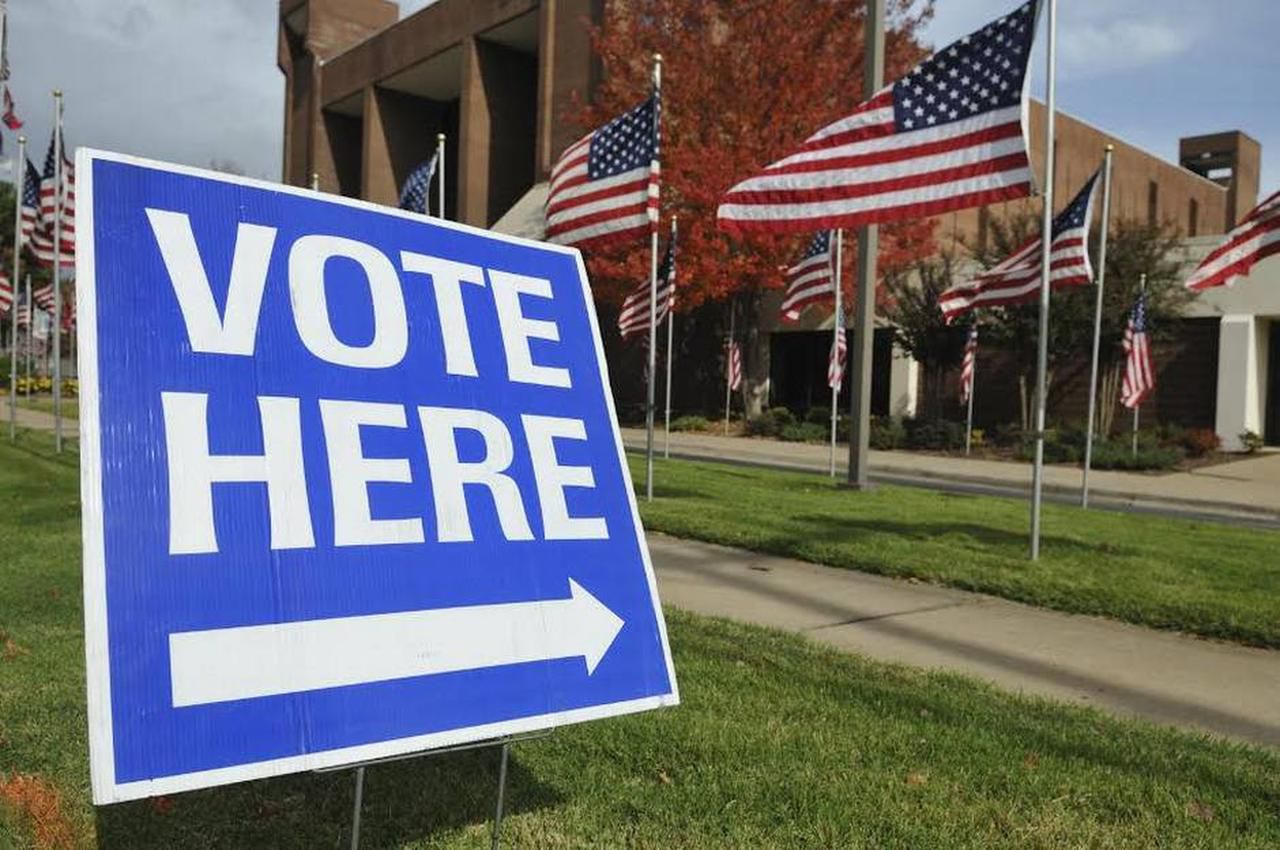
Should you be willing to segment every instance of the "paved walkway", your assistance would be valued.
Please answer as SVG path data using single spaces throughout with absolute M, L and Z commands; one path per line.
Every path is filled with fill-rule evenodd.
M 15 409 L 17 414 L 16 423 L 20 427 L 53 431 L 55 424 L 55 417 L 50 413 L 24 408 L 20 406 Z M 66 438 L 79 439 L 78 421 L 75 419 L 63 417 L 63 433 Z M 0 421 L 3 428 L 7 429 L 9 421 L 8 397 L 0 396 Z
M 981 595 L 820 566 L 649 533 L 649 541 L 663 602 L 686 610 L 799 632 L 833 646 L 883 660 L 950 670 L 974 676 L 1015 691 L 1048 696 L 1280 748 L 1280 652 L 1247 648 L 1142 628 L 1099 618 L 1058 613 Z
M 1151 474 L 1097 470 L 1091 473 L 1091 503 L 1101 507 L 1203 515 L 1265 524 L 1280 523 L 1280 452 L 1266 453 L 1188 472 Z M 871 451 L 872 478 L 887 483 L 934 486 L 1022 496 L 1030 486 L 1031 470 L 1028 464 L 896 451 Z M 672 433 L 671 454 L 678 457 L 738 462 L 772 467 L 825 472 L 829 470 L 829 447 L 820 445 L 691 433 Z M 1059 501 L 1079 502 L 1081 469 L 1050 464 L 1045 471 L 1045 492 Z M 624 443 L 632 450 L 644 450 L 645 434 L 642 429 L 623 429 Z M 837 471 L 847 468 L 847 444 L 837 446 Z M 661 430 L 654 436 L 658 452 L 664 447 Z

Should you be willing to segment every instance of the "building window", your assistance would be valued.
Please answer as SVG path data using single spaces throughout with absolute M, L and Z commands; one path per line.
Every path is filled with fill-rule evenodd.
M 1193 198 L 1189 202 L 1187 236 L 1194 237 L 1198 235 L 1198 222 L 1199 208 L 1198 201 Z
M 1159 205 L 1159 188 L 1157 182 L 1153 180 L 1148 183 L 1147 215 L 1149 225 L 1155 226 L 1158 222 L 1159 218 L 1158 203 Z

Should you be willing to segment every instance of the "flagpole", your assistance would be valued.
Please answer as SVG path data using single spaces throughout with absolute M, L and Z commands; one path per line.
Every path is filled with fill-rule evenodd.
M 11 442 L 16 440 L 16 421 L 17 375 L 18 297 L 21 264 L 22 206 L 25 183 L 26 151 L 26 136 L 18 136 L 17 171 L 15 186 L 15 222 L 13 258 L 13 271 L 11 281 L 13 297 L 11 304 L 10 373 L 9 398 L 10 427 L 9 429 Z
M 837 229 L 835 233 L 836 239 L 834 260 L 835 264 L 834 275 L 834 317 L 831 360 L 834 364 L 839 358 L 838 342 L 843 324 L 842 279 L 842 229 Z M 836 475 L 836 450 L 839 400 L 839 393 L 844 371 L 843 364 L 840 364 L 841 382 L 837 382 L 831 389 L 830 445 L 829 462 L 829 474 L 833 479 Z
M 1087 427 L 1081 490 L 1081 507 L 1088 509 L 1089 493 L 1089 483 L 1095 427 L 1098 373 L 1099 369 L 1101 324 L 1103 309 L 1109 224 L 1111 179 L 1114 146 L 1107 143 L 1104 156 L 1102 221 L 1099 248 L 1098 271 L 1095 300 L 1094 330 L 1089 390 Z
M 730 325 L 725 347 L 726 362 L 725 375 L 725 406 L 724 435 L 728 436 L 729 432 L 732 385 L 732 347 L 734 343 L 736 314 L 734 308 L 734 300 L 729 302 L 730 316 Z
M 654 449 L 657 325 L 656 312 L 658 252 L 658 223 L 660 219 L 660 183 L 654 180 L 653 210 L 659 214 L 651 220 L 650 244 L 651 252 L 649 298 L 649 333 L 646 418 L 646 499 L 652 501 L 653 496 L 653 471 Z M 661 85 L 662 55 L 654 52 L 652 78 L 654 94 L 660 99 Z M 659 109 L 655 107 L 655 125 L 660 119 Z M 659 127 L 655 126 L 655 133 L 660 133 Z
M 55 452 L 62 453 L 63 439 L 61 393 L 61 316 L 62 306 L 61 283 L 61 219 L 63 207 L 63 183 L 62 120 L 63 96 L 61 90 L 54 89 L 53 93 L 55 108 L 54 137 L 54 204 L 53 251 L 54 325 L 52 335 L 54 352 L 53 375 L 53 401 L 55 424 Z
M 971 452 L 973 427 L 974 397 L 976 393 L 976 363 L 977 351 L 975 346 L 973 353 L 973 359 L 970 365 L 970 373 L 968 381 L 967 398 L 967 411 L 965 445 L 965 457 L 970 456 Z M 977 320 L 975 312 L 974 321 L 974 326 L 970 333 L 976 332 Z
M 28 330 L 26 350 L 26 397 L 29 402 L 31 389 L 33 365 L 34 321 L 35 317 L 31 297 L 31 289 L 30 272 L 25 276 L 25 287 L 27 311 L 27 324 Z
M 1050 301 L 1050 273 L 1054 186 L 1055 126 L 1056 95 L 1055 76 L 1056 0 L 1047 0 L 1048 13 L 1047 34 L 1047 62 L 1045 138 L 1045 171 L 1042 214 L 1040 304 L 1034 434 L 1035 439 L 1031 513 L 1030 560 L 1038 560 L 1040 552 L 1041 517 L 1044 465 L 1044 433 L 1046 425 L 1047 366 Z
M 311 173 L 311 178 L 309 188 L 313 191 L 319 192 L 319 174 L 315 172 Z
M 437 133 L 437 161 L 436 165 L 438 197 L 438 216 L 442 219 L 446 219 L 445 209 L 445 133 Z
M 675 281 L 672 279 L 667 304 L 667 344 L 665 398 L 664 455 L 664 459 L 669 459 L 671 416 L 673 335 L 673 327 L 675 296 Z M 673 277 L 676 262 L 675 249 L 677 234 L 677 218 L 673 214 L 671 222 L 670 243 L 669 249 L 672 253 L 672 273 Z
M 851 394 L 848 484 L 852 489 L 869 490 L 869 447 L 872 372 L 874 363 L 875 296 L 878 243 L 878 226 L 866 225 L 858 230 L 858 245 L 855 319 L 849 347 Z M 864 27 L 866 56 L 863 98 L 869 98 L 883 87 L 883 76 L 886 4 L 885 0 L 869 0 Z
M 1138 453 L 1139 430 L 1141 401 L 1134 405 L 1133 415 L 1132 434 L 1132 455 L 1136 458 Z M 1140 274 L 1140 298 L 1145 293 L 1146 285 L 1146 273 Z

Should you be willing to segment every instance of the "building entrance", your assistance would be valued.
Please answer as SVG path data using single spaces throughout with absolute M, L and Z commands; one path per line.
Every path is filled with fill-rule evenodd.
M 1272 445 L 1280 445 L 1280 319 L 1273 319 L 1270 324 L 1268 358 L 1267 389 L 1265 399 L 1265 440 Z

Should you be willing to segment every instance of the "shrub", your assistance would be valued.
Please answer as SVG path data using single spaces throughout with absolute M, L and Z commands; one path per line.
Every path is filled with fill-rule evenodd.
M 1251 454 L 1260 450 L 1265 444 L 1263 438 L 1259 435 L 1251 430 L 1247 430 L 1239 435 L 1238 438 L 1242 445 L 1244 451 Z
M 906 447 L 913 449 L 942 450 L 960 449 L 964 447 L 965 423 L 944 420 L 924 421 L 913 419 L 904 419 L 902 423 L 906 432 Z
M 1022 441 L 1022 434 L 1020 426 L 1015 423 L 1005 423 L 996 426 L 991 436 L 993 444 L 1002 447 L 1008 447 L 1020 445 Z
M 985 430 L 978 428 L 974 428 L 971 432 L 971 446 L 975 448 L 981 447 L 986 445 L 985 434 Z
M 780 439 L 790 442 L 825 442 L 829 440 L 829 428 L 810 422 L 789 424 L 782 428 L 779 434 Z
M 825 425 L 829 426 L 831 416 L 831 412 L 830 408 L 821 406 L 811 407 L 806 413 L 804 421 L 809 423 Z
M 1221 448 L 1221 440 L 1212 429 L 1204 428 L 1186 430 L 1181 442 L 1186 452 L 1187 456 L 1197 458 L 1216 452 Z
M 678 417 L 671 422 L 671 430 L 674 432 L 689 432 L 706 431 L 710 429 L 711 425 L 708 419 L 702 416 L 693 416 L 687 415 Z
M 1126 441 L 1105 440 L 1095 444 L 1092 459 L 1092 467 L 1100 469 L 1141 470 L 1164 470 L 1172 468 L 1181 460 L 1180 452 L 1172 448 L 1156 446 L 1140 446 L 1137 455 L 1133 453 L 1131 444 Z
M 746 433 L 751 436 L 774 437 L 779 436 L 782 430 L 788 426 L 796 424 L 795 416 L 786 407 L 776 407 L 768 410 L 758 416 L 748 419 L 746 426 Z
M 881 450 L 891 450 L 901 448 L 906 442 L 906 429 L 900 421 L 891 417 L 872 417 L 869 438 L 871 448 Z

